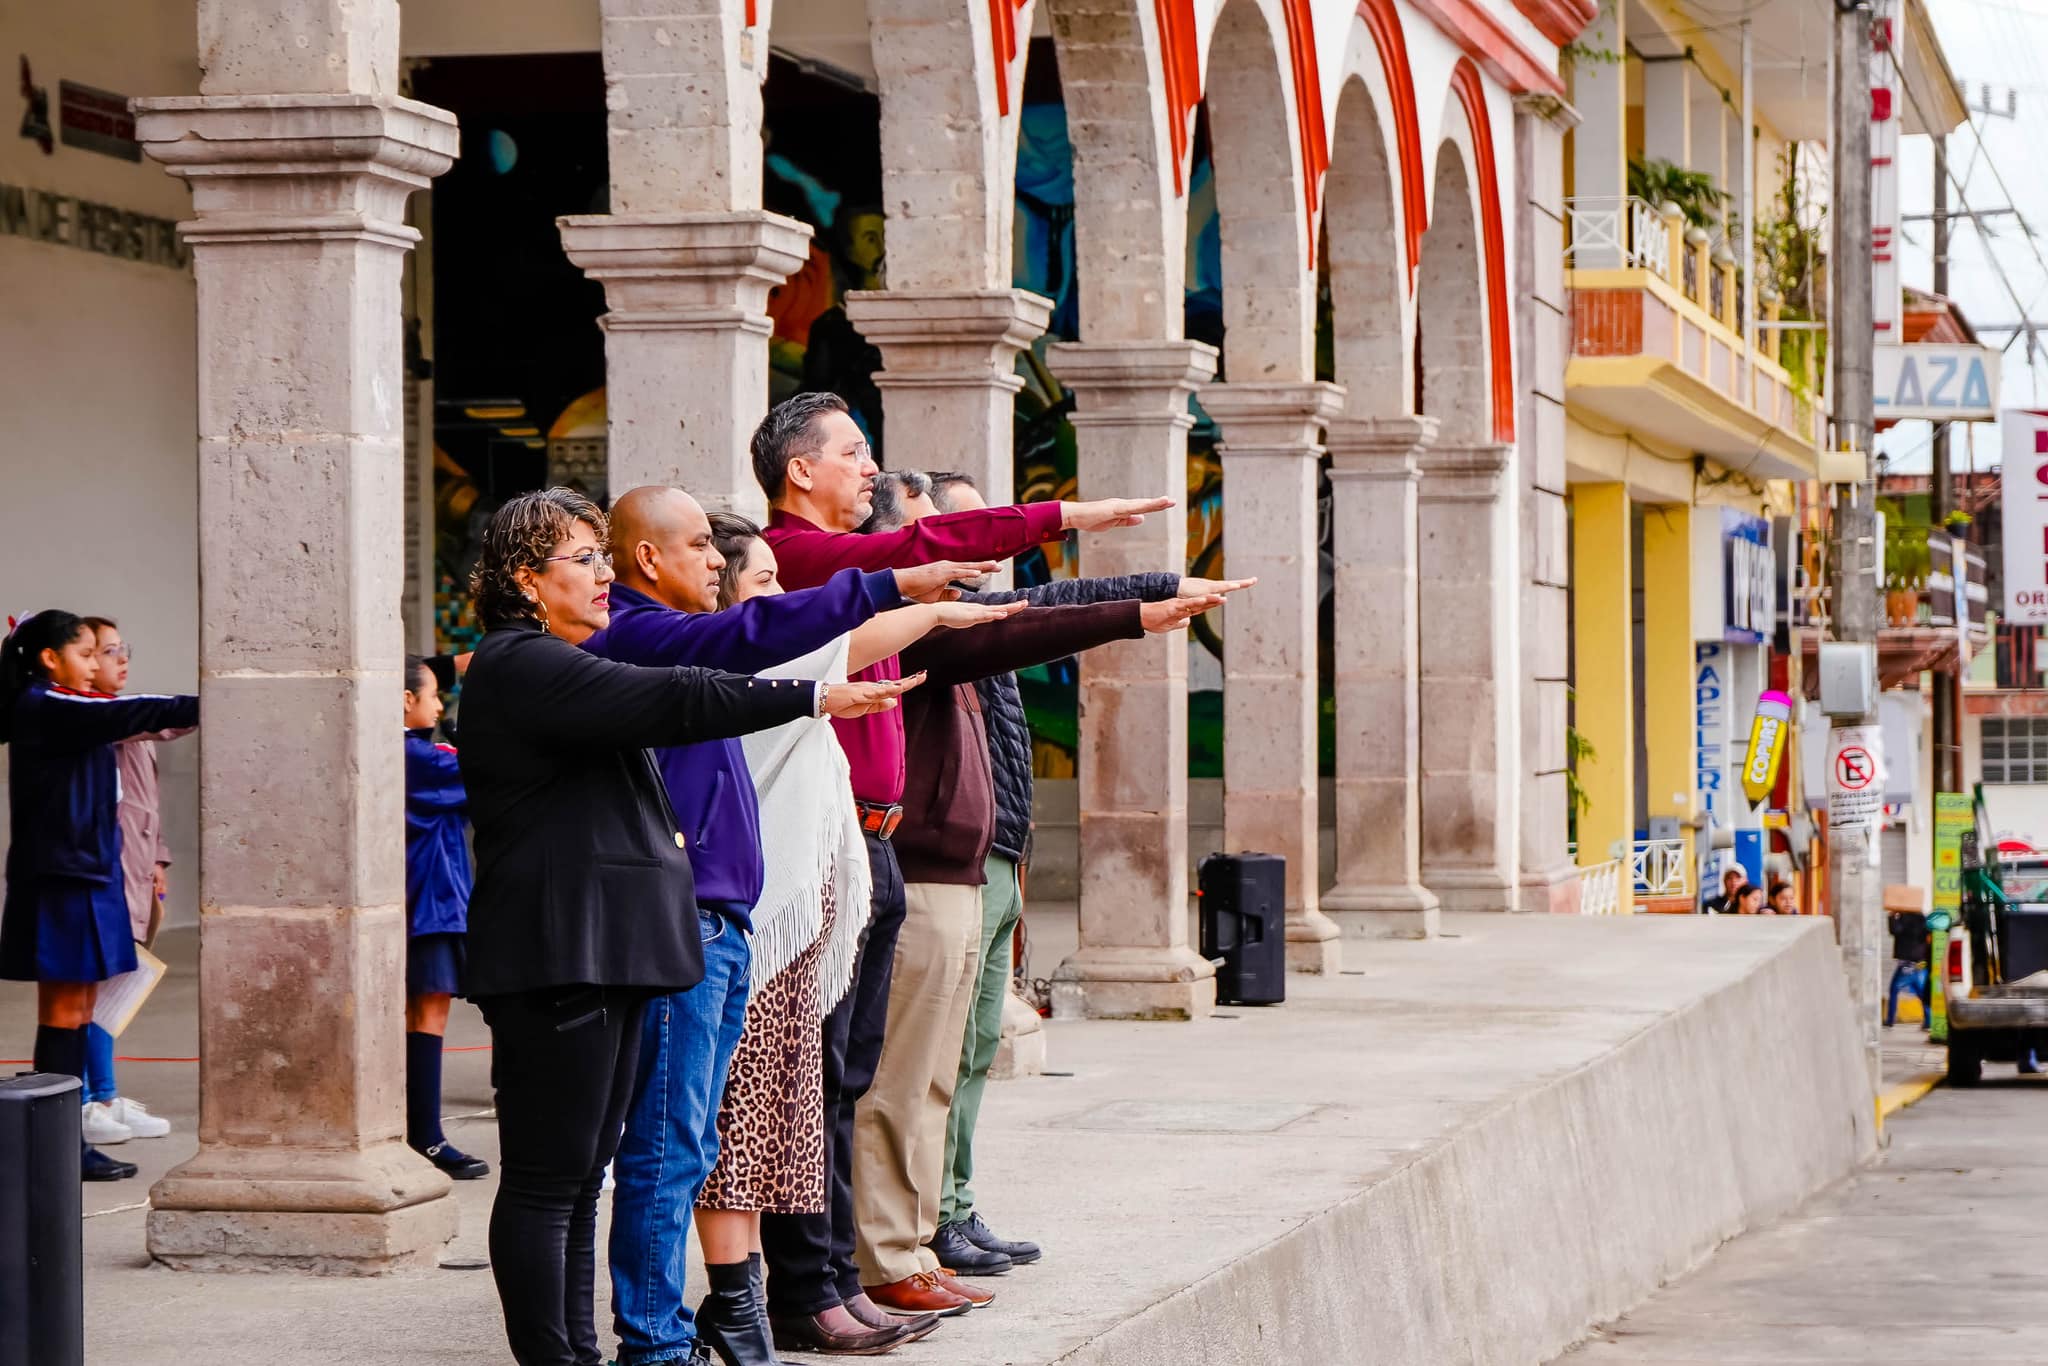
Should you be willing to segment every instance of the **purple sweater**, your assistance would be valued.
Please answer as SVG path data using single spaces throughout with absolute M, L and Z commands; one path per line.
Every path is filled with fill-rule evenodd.
M 749 674 L 810 653 L 865 622 L 877 612 L 902 606 L 892 571 L 835 573 L 818 588 L 753 599 L 716 613 L 679 613 L 622 584 L 612 585 L 610 625 L 584 642 L 583 648 L 609 660 L 648 666 L 693 665 Z M 762 891 L 764 868 L 755 789 L 738 739 L 723 739 L 654 751 L 687 850 L 699 905 L 716 907 L 750 930 L 749 913 Z

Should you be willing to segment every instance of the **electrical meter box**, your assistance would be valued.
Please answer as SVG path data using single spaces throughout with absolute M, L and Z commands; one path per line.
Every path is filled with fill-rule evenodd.
M 1831 717 L 1858 717 L 1874 713 L 1877 706 L 1876 650 L 1872 642 L 1822 641 L 1819 647 L 1819 701 L 1822 712 Z

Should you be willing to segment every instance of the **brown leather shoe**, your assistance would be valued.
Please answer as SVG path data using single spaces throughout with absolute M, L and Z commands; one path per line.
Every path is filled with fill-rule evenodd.
M 883 1309 L 906 1314 L 932 1314 L 948 1317 L 966 1313 L 977 1304 L 975 1298 L 940 1282 L 941 1273 L 921 1272 L 907 1278 L 880 1286 L 863 1286 L 863 1290 L 873 1302 Z
M 770 1323 L 774 1346 L 777 1351 L 804 1352 L 838 1355 L 881 1355 L 923 1335 L 907 1326 L 870 1328 L 858 1333 L 841 1333 L 830 1328 L 816 1315 L 771 1316 Z
M 993 1292 L 972 1286 L 960 1278 L 950 1269 L 942 1268 L 931 1274 L 941 1288 L 969 1301 L 973 1308 L 987 1307 L 995 1297 Z
M 940 1317 L 934 1313 L 907 1315 L 893 1314 L 877 1306 L 863 1293 L 845 1300 L 842 1305 L 853 1318 L 870 1327 L 878 1328 L 903 1326 L 915 1330 L 907 1341 L 914 1341 L 928 1335 L 939 1326 Z

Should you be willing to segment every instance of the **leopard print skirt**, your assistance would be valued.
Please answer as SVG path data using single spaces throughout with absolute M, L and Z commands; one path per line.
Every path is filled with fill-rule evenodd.
M 697 1202 L 702 1208 L 787 1214 L 822 1213 L 826 1205 L 823 1121 L 822 999 L 817 966 L 831 933 L 836 913 L 830 878 L 826 879 L 823 927 L 817 939 L 749 1001 L 718 1118 L 719 1158 Z

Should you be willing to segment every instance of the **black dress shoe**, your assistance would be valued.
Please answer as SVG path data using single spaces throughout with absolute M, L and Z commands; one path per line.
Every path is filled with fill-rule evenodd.
M 1036 1262 L 1043 1255 L 1039 1245 L 1026 1241 L 1013 1241 L 1000 1238 L 990 1229 L 977 1213 L 972 1213 L 966 1221 L 956 1224 L 966 1240 L 979 1248 L 1007 1256 L 1015 1266 Z
M 882 1355 L 924 1334 L 905 1325 L 879 1328 L 867 1328 L 857 1333 L 839 1333 L 827 1326 L 816 1315 L 772 1316 L 773 1341 L 776 1349 L 834 1355 Z
M 109 1156 L 95 1147 L 83 1145 L 81 1157 L 81 1181 L 96 1182 L 113 1181 L 136 1177 L 139 1169 L 135 1164 L 119 1160 Z
M 993 1276 L 1005 1273 L 1015 1264 L 1009 1256 L 986 1249 L 970 1241 L 964 1231 L 965 1225 L 956 1222 L 939 1226 L 927 1245 L 943 1266 L 962 1276 Z
M 491 1170 L 488 1163 L 454 1148 L 452 1144 L 445 1140 L 427 1148 L 417 1150 L 440 1170 L 454 1180 L 475 1180 L 488 1176 Z

